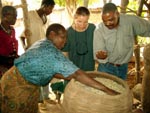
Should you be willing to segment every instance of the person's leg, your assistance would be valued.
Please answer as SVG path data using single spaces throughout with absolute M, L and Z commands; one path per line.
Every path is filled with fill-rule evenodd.
M 41 86 L 40 89 L 40 97 L 39 102 L 41 103 L 42 102 L 43 104 L 44 100 L 50 99 L 49 98 L 49 84 L 45 86 Z
M 37 113 L 38 111 L 38 107 L 39 91 L 39 87 L 38 87 L 34 85 L 29 83 L 23 79 L 23 78 L 15 67 L 12 68 L 4 74 L 1 80 L 2 96 L 2 113 Z
M 39 101 L 39 103 L 43 103 L 43 97 L 42 92 L 43 94 L 43 90 L 42 85 L 39 89 L 40 94 L 39 99 L 38 103 Z
M 43 91 L 44 97 L 45 99 L 49 99 L 49 84 L 45 86 L 43 86 Z
M 61 103 L 60 99 L 62 94 L 64 93 L 65 88 L 69 81 L 65 80 L 63 81 L 62 81 L 54 83 L 51 84 L 51 88 L 53 92 L 54 92 L 56 96 L 56 101 L 57 99 L 58 103 Z

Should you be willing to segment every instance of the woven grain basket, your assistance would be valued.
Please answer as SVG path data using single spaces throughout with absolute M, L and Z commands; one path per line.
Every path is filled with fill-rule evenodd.
M 95 75 L 99 77 L 101 77 L 112 80 L 118 84 L 123 86 L 124 89 L 125 87 L 125 91 L 120 94 L 121 95 L 111 96 L 112 95 L 94 93 L 93 91 L 87 90 L 87 88 L 84 88 L 79 85 L 74 79 L 71 80 L 65 89 L 64 95 L 64 99 L 62 105 L 63 109 L 65 113 L 131 113 L 132 109 L 132 103 L 133 97 L 132 99 L 132 94 L 126 82 L 112 75 L 106 74 L 107 73 L 95 72 L 86 72 L 89 74 Z M 88 88 L 90 87 L 86 86 L 84 87 L 88 87 Z

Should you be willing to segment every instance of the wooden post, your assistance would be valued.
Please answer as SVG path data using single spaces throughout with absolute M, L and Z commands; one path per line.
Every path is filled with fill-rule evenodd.
M 30 32 L 30 25 L 28 17 L 28 9 L 26 0 L 21 0 L 23 6 L 22 11 L 23 9 L 24 22 L 25 30 L 27 30 L 27 28 Z M 30 40 L 28 40 L 30 37 L 29 33 L 27 36 L 26 34 L 26 39 L 28 45 L 28 41 Z
M 66 2 L 66 9 L 69 17 L 69 21 L 70 25 L 72 24 L 73 20 L 74 14 L 73 14 L 76 9 L 77 6 L 76 1 L 77 0 L 68 0 L 64 1 Z
M 2 1 L 0 0 L 0 11 L 1 13 L 2 5 Z M 0 21 L 1 19 L 1 14 L 0 16 Z
M 88 8 L 88 6 L 89 0 L 84 0 L 84 4 L 83 5 Z
M 136 47 L 134 51 L 135 57 L 135 61 L 136 75 L 136 83 L 141 83 L 141 79 L 140 70 L 140 48 L 141 47 L 137 46 L 137 49 Z M 141 16 L 142 11 L 144 3 L 144 0 L 140 0 L 139 7 L 137 12 L 137 16 Z M 137 35 L 135 38 L 135 45 L 138 45 L 138 44 Z
M 126 13 L 126 9 L 129 2 L 129 0 L 121 0 L 121 7 L 120 12 L 122 13 Z
M 147 44 L 144 48 L 143 57 L 144 55 L 144 68 L 145 70 L 142 81 L 142 96 L 141 97 L 143 110 L 144 112 L 142 113 L 150 113 L 150 80 L 149 82 L 150 78 L 150 64 L 149 66 L 150 62 L 150 44 Z

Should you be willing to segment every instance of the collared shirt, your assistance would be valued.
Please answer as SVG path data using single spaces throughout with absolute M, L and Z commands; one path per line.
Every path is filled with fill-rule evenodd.
M 130 59 L 133 54 L 133 49 L 134 39 L 136 35 L 143 36 L 150 36 L 150 22 L 147 21 L 137 16 L 131 15 L 126 15 L 120 14 L 119 26 L 115 29 L 109 29 L 102 23 L 99 24 L 94 32 L 94 40 L 93 44 L 94 48 L 94 57 L 98 62 L 103 63 L 109 62 L 117 64 L 121 64 L 128 63 Z M 96 52 L 101 50 L 106 51 L 107 51 L 108 56 L 106 59 L 102 60 L 96 58 Z
M 29 29 L 31 33 L 31 35 L 27 40 L 28 45 L 29 47 L 34 43 L 39 40 L 43 39 L 44 36 L 45 38 L 46 30 L 47 26 L 48 28 L 49 22 L 48 20 L 46 24 L 43 24 L 43 22 L 39 15 L 38 14 L 36 10 L 32 10 L 28 12 L 28 20 L 30 27 L 30 29 Z M 21 35 L 24 36 L 24 33 Z
M 37 42 L 30 48 L 21 56 L 17 59 L 16 59 L 14 64 L 18 69 L 24 78 L 28 81 L 34 84 L 39 85 L 43 85 L 43 86 L 48 84 L 52 78 L 54 74 L 58 73 L 63 75 L 65 77 L 72 74 L 79 69 L 67 58 L 63 55 L 61 51 L 56 48 L 52 43 L 52 42 L 46 39 L 44 39 Z
M 0 28 L 0 56 L 6 56 L 7 57 L 11 54 L 15 52 L 17 53 L 18 51 L 18 42 L 15 36 L 15 31 L 13 27 L 11 27 L 11 34 L 6 33 L 4 30 L 2 30 L 1 26 Z

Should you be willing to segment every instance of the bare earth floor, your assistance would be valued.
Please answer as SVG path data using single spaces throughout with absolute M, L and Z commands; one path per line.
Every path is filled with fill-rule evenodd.
M 61 104 L 55 103 L 50 103 L 46 102 L 43 104 L 44 103 L 39 103 L 39 113 L 64 113 L 62 109 L 62 108 Z

